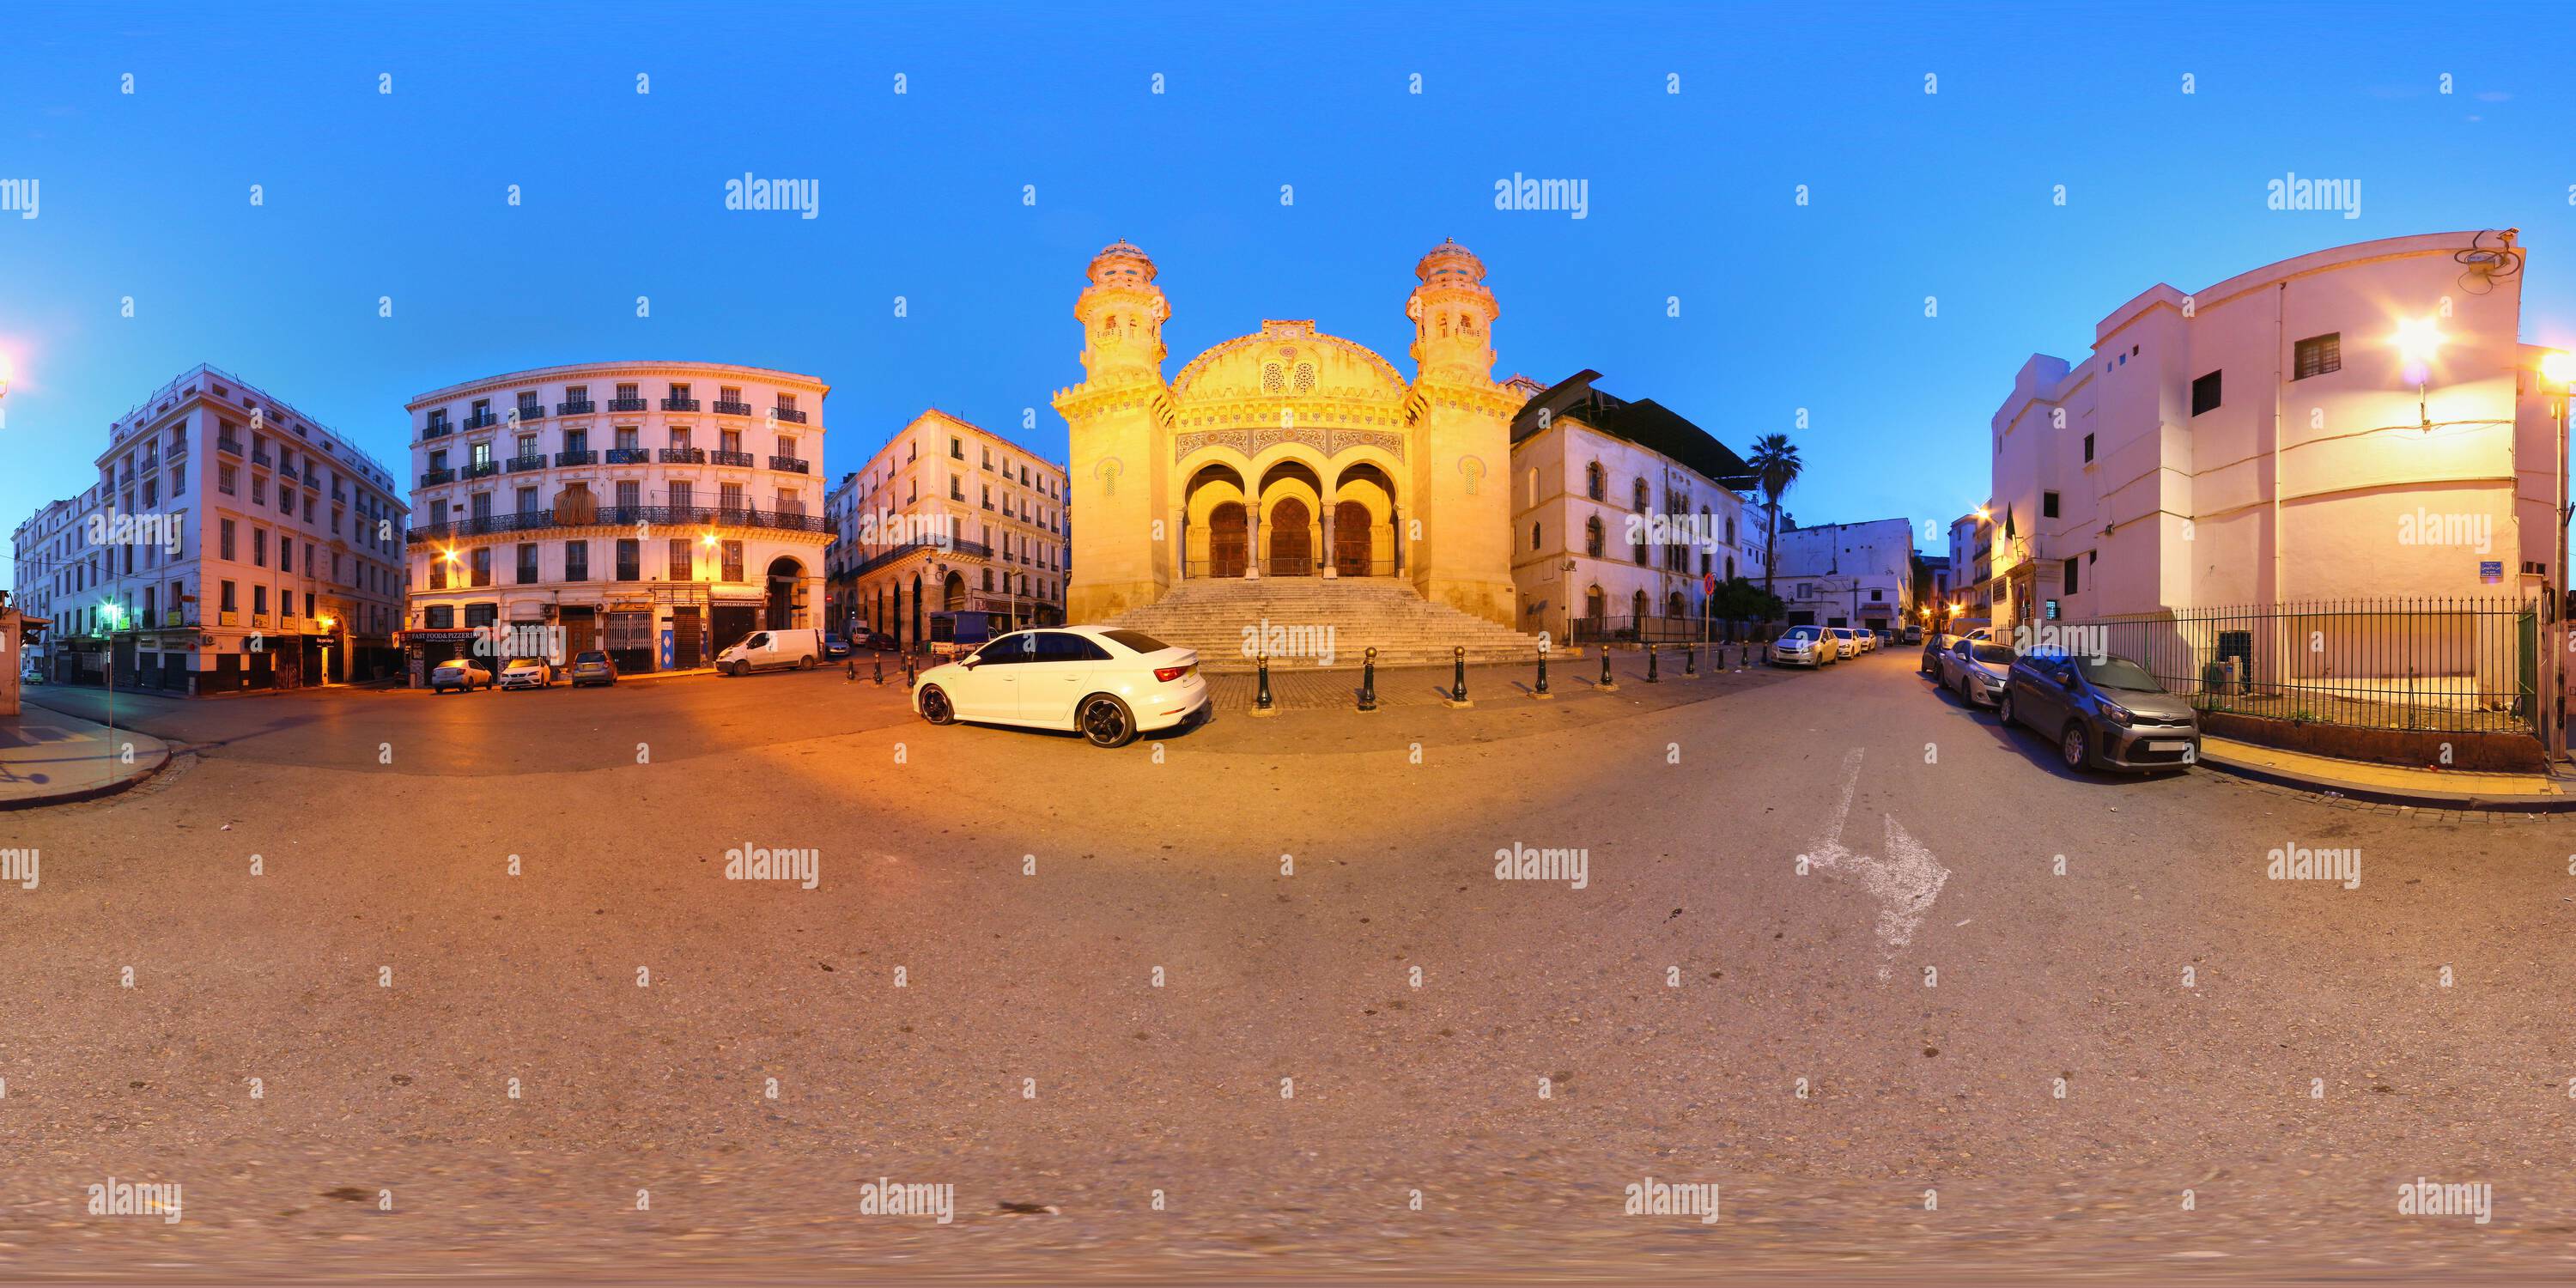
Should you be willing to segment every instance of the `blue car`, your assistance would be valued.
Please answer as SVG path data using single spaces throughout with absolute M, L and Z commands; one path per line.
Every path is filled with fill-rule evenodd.
M 829 635 L 825 636 L 825 656 L 831 659 L 847 658 L 853 651 L 850 643 L 838 636 Z

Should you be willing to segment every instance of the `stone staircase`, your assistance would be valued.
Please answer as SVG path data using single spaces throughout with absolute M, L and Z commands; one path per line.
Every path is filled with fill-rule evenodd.
M 1196 649 L 1203 671 L 1250 671 L 1256 666 L 1245 647 L 1247 638 L 1267 642 L 1275 668 L 1287 662 L 1313 667 L 1328 639 L 1334 669 L 1358 669 L 1368 648 L 1377 648 L 1379 667 L 1449 665 L 1455 648 L 1464 646 L 1469 663 L 1526 662 L 1536 658 L 1537 638 L 1424 599 L 1406 580 L 1383 578 L 1266 577 L 1261 579 L 1186 580 L 1158 602 L 1121 614 L 1105 625 L 1140 630 L 1171 644 Z

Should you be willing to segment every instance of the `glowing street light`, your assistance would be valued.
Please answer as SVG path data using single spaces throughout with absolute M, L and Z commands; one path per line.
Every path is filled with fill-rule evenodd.
M 2401 377 L 2418 385 L 2420 428 L 2427 430 L 2431 428 L 2425 397 L 2431 361 L 2447 338 L 2440 330 L 2436 318 L 2425 317 L 2399 320 L 2396 333 L 2392 340 L 2402 363 Z
M 2563 351 L 2552 351 L 2542 356 L 2540 368 L 2545 380 L 2563 387 L 2576 383 L 2576 355 Z
M 11 359 L 4 353 L 0 353 L 0 397 L 5 397 L 11 379 L 13 375 L 13 365 Z

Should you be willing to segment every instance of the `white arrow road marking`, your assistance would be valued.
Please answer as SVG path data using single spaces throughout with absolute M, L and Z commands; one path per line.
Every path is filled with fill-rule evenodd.
M 1889 956 L 1911 942 L 1950 874 L 1921 843 L 1915 840 L 1891 815 L 1883 817 L 1886 859 L 1854 852 L 1842 845 L 1841 837 L 1855 798 L 1863 751 L 1855 747 L 1844 759 L 1844 778 L 1838 803 L 1828 828 L 1806 856 L 1814 868 L 1851 870 L 1865 891 L 1882 904 L 1876 931 Z M 1890 978 L 1890 966 L 1883 960 L 1876 973 L 1881 981 Z

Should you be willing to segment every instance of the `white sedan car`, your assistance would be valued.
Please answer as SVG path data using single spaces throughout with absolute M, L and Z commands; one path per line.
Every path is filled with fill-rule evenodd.
M 932 724 L 945 725 L 959 720 L 1079 732 L 1098 747 L 1120 747 L 1140 733 L 1166 729 L 1189 720 L 1209 707 L 1209 691 L 1193 650 L 1172 646 L 1136 630 L 1067 627 L 1023 630 L 995 638 L 968 655 L 920 673 L 911 696 L 915 711 Z

